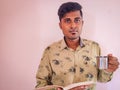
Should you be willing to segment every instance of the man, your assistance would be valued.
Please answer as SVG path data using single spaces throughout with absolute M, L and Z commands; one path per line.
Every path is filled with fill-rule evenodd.
M 79 4 L 75 2 L 68 2 L 61 5 L 58 11 L 58 14 L 60 22 L 59 25 L 64 35 L 64 38 L 61 40 L 52 44 L 45 49 L 44 53 L 39 66 L 36 77 L 37 79 L 37 83 L 36 88 L 37 88 L 49 85 L 53 85 L 66 86 L 75 83 L 88 81 L 92 81 L 97 82 L 95 81 L 103 82 L 107 82 L 111 80 L 113 72 L 118 68 L 119 64 L 119 63 L 116 57 L 115 57 L 110 54 L 108 54 L 108 58 L 109 60 L 108 65 L 108 69 L 104 69 L 100 70 L 97 66 L 97 61 L 95 57 L 98 56 L 100 56 L 100 48 L 98 44 L 96 42 L 84 39 L 83 40 L 80 36 L 82 29 L 84 21 L 83 20 L 82 6 Z M 95 90 L 95 85 L 91 87 L 89 86 L 91 85 L 84 85 L 82 86 L 78 86 L 70 90 L 85 90 L 87 86 L 88 90 Z M 56 86 L 57 90 L 61 90 L 58 86 L 57 88 Z

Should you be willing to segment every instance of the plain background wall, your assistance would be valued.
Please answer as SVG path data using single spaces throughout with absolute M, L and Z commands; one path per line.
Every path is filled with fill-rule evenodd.
M 58 7 L 64 2 L 68 1 L 70 0 L 0 0 L 0 90 L 33 90 L 36 83 L 35 75 L 40 61 L 41 56 L 45 47 L 53 42 L 58 40 L 62 38 L 63 36 L 58 24 L 59 22 L 57 14 Z M 75 0 L 79 2 L 80 2 L 83 7 L 84 17 L 84 25 L 83 30 L 82 37 L 85 38 L 97 41 L 100 45 L 102 50 L 102 55 L 106 55 L 109 53 L 111 53 L 116 56 L 120 59 L 120 44 L 119 40 L 120 36 L 120 9 L 119 11 L 120 5 L 119 6 L 120 1 L 118 0 Z M 120 90 L 120 79 L 119 72 L 120 74 L 120 69 L 118 69 L 114 74 L 113 78 L 111 82 L 102 84 L 100 83 L 97 84 L 97 90 Z

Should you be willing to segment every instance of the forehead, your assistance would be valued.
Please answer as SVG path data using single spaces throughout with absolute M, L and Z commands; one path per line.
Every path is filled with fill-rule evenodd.
M 68 18 L 72 18 L 81 17 L 79 18 L 83 17 L 80 15 L 80 11 L 78 9 L 77 11 L 73 11 L 66 13 L 64 17 L 63 18 L 63 19 Z

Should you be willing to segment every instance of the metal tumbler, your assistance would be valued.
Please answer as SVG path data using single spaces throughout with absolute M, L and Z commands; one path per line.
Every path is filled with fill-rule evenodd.
M 99 69 L 107 69 L 108 67 L 108 56 L 98 56 L 96 57 L 97 59 L 97 65 Z

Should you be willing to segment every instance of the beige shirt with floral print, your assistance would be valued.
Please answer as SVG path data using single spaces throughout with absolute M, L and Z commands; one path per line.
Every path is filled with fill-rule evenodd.
M 41 87 L 48 85 L 56 85 L 65 86 L 73 83 L 89 81 L 94 81 L 107 82 L 111 80 L 111 76 L 112 74 L 107 72 L 103 70 L 99 70 L 97 67 L 96 56 L 99 56 L 100 54 L 100 50 L 99 45 L 95 42 L 89 40 L 83 39 L 80 40 L 80 46 L 78 46 L 76 50 L 74 50 L 68 47 L 67 46 L 64 40 L 64 39 L 54 43 L 46 48 L 45 50 L 42 58 L 36 75 L 37 83 L 36 88 Z M 92 88 L 88 90 L 94 90 L 92 86 Z

